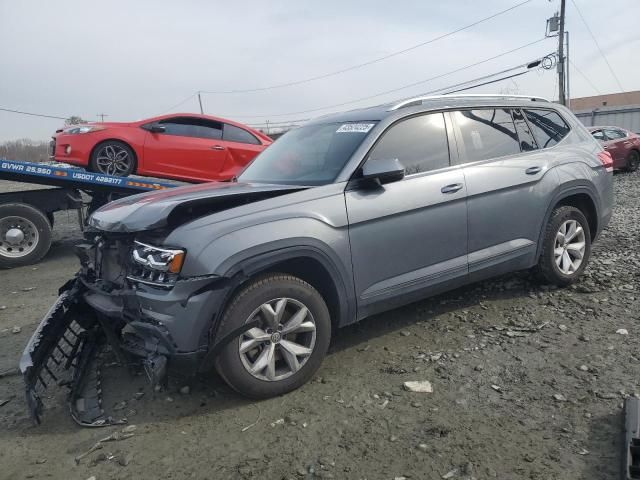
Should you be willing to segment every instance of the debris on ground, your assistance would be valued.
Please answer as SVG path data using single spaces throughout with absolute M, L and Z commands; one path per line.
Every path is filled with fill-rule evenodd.
M 406 381 L 403 385 L 404 389 L 411 392 L 422 393 L 433 393 L 433 387 L 429 381 Z

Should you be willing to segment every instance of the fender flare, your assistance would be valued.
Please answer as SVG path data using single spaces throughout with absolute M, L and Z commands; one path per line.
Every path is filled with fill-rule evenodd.
M 337 325 L 341 326 L 352 322 L 355 318 L 356 310 L 355 297 L 353 290 L 352 272 L 347 270 L 336 254 L 324 243 L 315 238 L 293 238 L 257 245 L 230 257 L 218 267 L 222 277 L 233 278 L 239 275 L 245 278 L 252 276 L 282 262 L 299 258 L 310 258 L 320 263 L 328 273 L 331 278 L 338 297 L 340 316 L 337 320 Z
M 541 225 L 540 232 L 537 244 L 536 255 L 535 259 L 538 259 L 542 251 L 542 246 L 544 239 L 544 232 L 553 211 L 554 207 L 564 199 L 577 194 L 586 194 L 594 204 L 596 212 L 596 221 L 599 223 L 597 227 L 599 232 L 600 204 L 600 200 L 598 195 L 590 185 L 579 180 L 576 180 L 567 185 L 562 186 L 560 190 L 556 191 L 548 205 Z

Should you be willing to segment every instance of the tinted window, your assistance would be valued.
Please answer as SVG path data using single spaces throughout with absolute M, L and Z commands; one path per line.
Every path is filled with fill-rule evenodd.
M 158 122 L 166 127 L 165 134 L 170 135 L 193 137 L 218 140 L 222 138 L 222 124 L 219 122 L 196 118 L 172 118 Z
M 229 124 L 225 124 L 223 134 L 223 140 L 227 141 L 234 142 L 249 144 L 259 145 L 260 143 L 254 135 L 243 129 Z
M 405 168 L 407 174 L 413 174 L 449 166 L 449 152 L 444 117 L 442 113 L 438 113 L 414 117 L 400 122 L 394 125 L 385 133 L 370 153 L 367 162 L 374 162 L 380 160 L 398 159 Z
M 555 145 L 569 133 L 569 127 L 560 116 L 556 112 L 549 110 L 533 109 L 531 110 L 525 110 L 525 114 L 533 132 L 535 138 L 540 148 L 547 148 Z
M 521 151 L 529 151 L 537 149 L 537 145 L 528 125 L 524 118 L 523 113 L 519 110 L 512 110 L 512 114 L 519 140 Z
M 465 110 L 452 113 L 461 134 L 464 153 L 464 161 L 469 162 L 495 158 L 520 153 L 519 139 L 509 110 L 503 109 L 484 109 L 480 110 Z
M 618 129 L 604 129 L 606 136 L 609 140 L 615 140 L 619 139 L 624 138 L 626 137 L 626 133 Z
M 603 131 L 601 130 L 596 130 L 591 132 L 592 136 L 596 139 L 600 141 L 606 141 L 606 138 Z
M 252 182 L 303 185 L 321 185 L 333 182 L 357 148 L 376 124 L 373 120 L 354 123 L 337 123 L 309 125 L 289 131 L 256 157 L 238 178 L 242 182 Z

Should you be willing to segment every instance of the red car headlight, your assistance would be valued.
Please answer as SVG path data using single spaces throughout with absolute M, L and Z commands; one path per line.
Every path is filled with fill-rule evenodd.
M 63 130 L 63 133 L 68 134 L 84 134 L 104 130 L 106 127 L 90 125 L 74 125 Z

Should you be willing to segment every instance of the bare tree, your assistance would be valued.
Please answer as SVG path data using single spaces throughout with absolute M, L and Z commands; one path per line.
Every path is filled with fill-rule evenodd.
M 88 121 L 83 119 L 79 116 L 71 116 L 65 120 L 65 124 L 66 126 L 71 125 L 85 124 L 89 122 Z
M 18 139 L 20 140 L 8 141 L 0 144 L 0 158 L 5 158 L 11 160 L 15 160 L 33 162 L 39 162 L 48 160 L 48 143 L 44 141 L 36 141 L 28 139 Z

